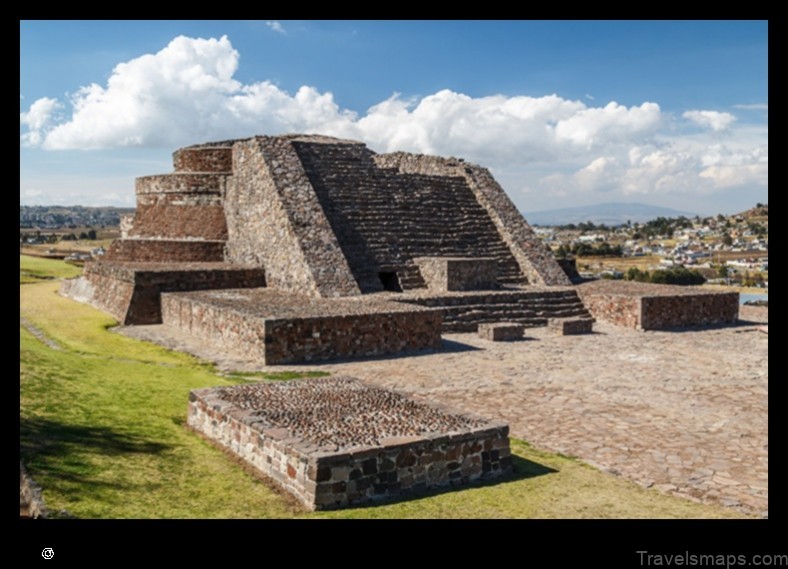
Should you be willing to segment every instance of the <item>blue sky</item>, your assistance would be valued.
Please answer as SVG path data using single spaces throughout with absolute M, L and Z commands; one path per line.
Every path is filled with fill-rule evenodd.
M 133 178 L 171 170 L 171 153 L 180 146 L 224 138 L 291 132 L 315 132 L 363 140 L 378 152 L 399 150 L 457 156 L 489 167 L 521 211 L 530 211 L 611 201 L 637 201 L 705 214 L 737 211 L 768 200 L 767 23 L 755 22 L 340 22 L 334 21 L 122 21 L 21 21 L 20 136 L 20 201 L 24 204 L 134 205 Z

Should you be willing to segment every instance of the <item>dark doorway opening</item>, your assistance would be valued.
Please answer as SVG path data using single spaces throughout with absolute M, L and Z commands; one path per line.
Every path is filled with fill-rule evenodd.
M 399 281 L 396 271 L 382 271 L 378 273 L 381 282 L 383 286 L 384 290 L 388 291 L 399 292 L 403 292 L 402 288 Z

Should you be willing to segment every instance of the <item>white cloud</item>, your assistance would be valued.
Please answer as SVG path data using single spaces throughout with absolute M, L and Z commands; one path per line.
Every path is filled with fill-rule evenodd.
M 628 107 L 613 102 L 593 107 L 591 101 L 568 100 L 553 94 L 539 97 L 495 95 L 477 98 L 446 89 L 417 99 L 404 99 L 397 93 L 360 114 L 340 107 L 331 93 L 304 85 L 292 95 L 268 81 L 243 84 L 234 78 L 240 56 L 228 39 L 197 39 L 180 36 L 157 53 L 145 55 L 117 65 L 104 86 L 95 83 L 79 89 L 65 105 L 55 99 L 41 98 L 20 114 L 21 143 L 46 149 L 98 149 L 135 146 L 172 149 L 188 144 L 261 134 L 309 132 L 363 140 L 379 153 L 396 150 L 458 156 L 492 168 L 503 184 L 566 197 L 579 193 L 616 192 L 621 196 L 651 193 L 711 192 L 721 188 L 767 184 L 768 166 L 767 126 L 737 125 L 732 114 L 714 111 L 688 110 L 682 117 L 705 128 L 690 135 L 669 129 L 670 121 L 654 101 Z
M 764 103 L 757 103 L 753 104 L 736 104 L 732 106 L 737 109 L 748 110 L 768 110 L 768 104 Z
M 736 117 L 730 113 L 705 110 L 692 110 L 682 113 L 684 118 L 700 126 L 711 129 L 714 131 L 722 131 L 728 129 L 733 122 L 736 121 Z
M 267 21 L 265 22 L 268 27 L 274 31 L 282 34 L 286 34 L 286 30 L 285 29 L 279 21 Z
M 62 105 L 55 99 L 45 97 L 39 99 L 32 104 L 27 112 L 20 113 L 20 126 L 26 126 L 29 131 L 21 135 L 21 143 L 28 146 L 35 146 L 41 144 L 44 135 L 51 126 L 55 113 Z

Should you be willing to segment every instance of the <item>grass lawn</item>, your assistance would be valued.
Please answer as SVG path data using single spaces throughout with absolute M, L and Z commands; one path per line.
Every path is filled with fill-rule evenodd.
M 56 278 L 68 278 L 80 275 L 82 271 L 82 268 L 68 264 L 61 260 L 56 260 L 30 256 L 26 255 L 20 255 L 20 284 L 28 284 Z
M 30 474 L 43 488 L 43 497 L 51 513 L 66 510 L 73 516 L 84 518 L 408 518 L 737 517 L 736 513 L 721 507 L 701 505 L 666 496 L 596 470 L 573 459 L 536 450 L 523 441 L 512 440 L 516 472 L 511 479 L 401 502 L 322 513 L 307 513 L 184 426 L 189 389 L 269 379 L 287 380 L 298 374 L 218 376 L 213 367 L 195 358 L 107 331 L 114 321 L 103 313 L 55 294 L 59 283 L 51 281 L 20 286 L 21 316 L 52 342 L 47 343 L 20 325 L 20 454 Z

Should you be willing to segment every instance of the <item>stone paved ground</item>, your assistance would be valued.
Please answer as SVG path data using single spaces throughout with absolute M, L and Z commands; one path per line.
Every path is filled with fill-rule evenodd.
M 304 366 L 277 366 L 270 369 L 320 369 L 359 377 L 375 383 L 492 418 L 509 421 L 512 435 L 541 448 L 574 456 L 601 469 L 687 499 L 720 503 L 749 515 L 768 516 L 768 335 L 757 331 L 755 323 L 768 321 L 768 310 L 743 307 L 741 325 L 684 332 L 641 332 L 597 322 L 594 335 L 555 336 L 545 328 L 526 329 L 527 340 L 493 343 L 469 334 L 444 335 L 444 352 L 416 356 Z M 225 361 L 202 346 L 190 348 L 230 369 L 256 369 L 249 362 Z M 162 335 L 161 327 L 136 327 L 133 333 L 138 337 Z M 188 338 L 169 336 L 170 345 L 187 349 Z

